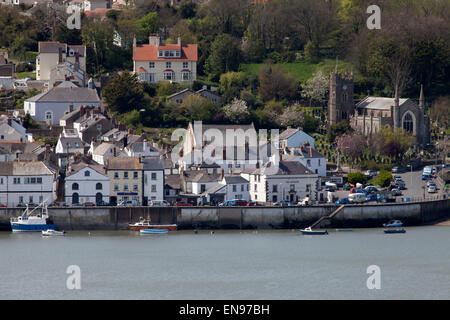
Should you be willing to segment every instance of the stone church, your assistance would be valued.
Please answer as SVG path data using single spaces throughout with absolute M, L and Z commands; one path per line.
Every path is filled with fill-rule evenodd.
M 347 71 L 343 76 L 342 74 L 330 72 L 330 91 L 328 109 L 328 127 L 341 121 L 348 121 L 355 130 L 366 135 L 370 135 L 379 131 L 383 126 L 387 125 L 397 128 L 402 128 L 413 135 L 417 144 L 427 144 L 430 140 L 430 122 L 429 117 L 424 115 L 424 101 L 423 86 L 421 86 L 420 94 L 418 102 L 414 99 L 408 98 L 399 98 L 396 92 L 395 98 L 368 96 L 354 106 L 353 93 L 354 95 L 353 72 L 347 75 Z

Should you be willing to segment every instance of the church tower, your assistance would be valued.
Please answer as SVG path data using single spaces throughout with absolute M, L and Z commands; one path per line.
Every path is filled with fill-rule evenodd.
M 350 120 L 350 116 L 354 114 L 354 103 L 353 98 L 354 90 L 353 75 L 353 71 L 348 75 L 346 71 L 345 74 L 336 73 L 330 72 L 330 87 L 328 109 L 328 127 L 337 123 L 343 120 L 348 121 Z

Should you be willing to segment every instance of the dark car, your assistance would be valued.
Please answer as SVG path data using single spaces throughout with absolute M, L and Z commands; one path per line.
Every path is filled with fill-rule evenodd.
M 367 202 L 377 201 L 377 194 L 369 194 L 368 196 L 367 194 L 366 201 Z
M 340 198 L 342 199 L 338 199 L 335 203 L 336 204 L 342 205 L 343 204 L 350 204 L 350 202 L 348 198 Z
M 407 171 L 407 168 L 403 167 L 399 167 L 395 166 L 397 167 L 393 167 L 391 171 L 393 173 L 403 173 Z
M 294 206 L 294 204 L 286 200 L 284 200 L 276 202 L 272 205 L 275 206 L 279 206 L 283 207 L 290 206 Z
M 248 206 L 264 206 L 260 203 L 251 201 L 252 202 L 248 202 L 247 205 Z
M 110 206 L 110 204 L 106 202 L 102 201 L 100 202 L 99 202 L 95 205 L 100 206 Z

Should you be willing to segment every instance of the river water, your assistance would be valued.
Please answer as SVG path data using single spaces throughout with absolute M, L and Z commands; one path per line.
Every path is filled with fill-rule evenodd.
M 450 299 L 450 226 L 428 226 L 408 228 L 406 234 L 384 234 L 382 229 L 356 229 L 351 232 L 332 232 L 326 236 L 306 236 L 290 230 L 276 231 L 217 231 L 213 234 L 208 231 L 179 231 L 164 235 L 144 235 L 131 231 L 96 231 L 70 232 L 64 237 L 43 238 L 39 233 L 20 233 L 0 232 L 0 299 L 7 299 L 361 299 Z M 366 284 L 368 278 L 367 267 L 374 264 L 380 268 L 380 289 L 369 290 Z M 66 284 L 68 277 L 74 277 L 66 272 L 69 265 L 80 266 L 80 289 L 69 290 Z

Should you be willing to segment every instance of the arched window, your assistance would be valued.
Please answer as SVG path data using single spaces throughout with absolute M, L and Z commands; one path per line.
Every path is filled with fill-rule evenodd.
M 102 203 L 102 199 L 103 199 L 102 193 L 97 193 L 96 196 L 96 204 L 98 204 Z
M 79 190 L 79 187 L 78 183 L 73 183 L 72 186 L 72 190 Z
M 90 176 L 90 171 L 85 171 L 84 175 L 86 176 Z
M 97 183 L 96 186 L 96 190 L 102 190 L 102 184 L 101 183 Z
M 410 113 L 408 113 L 404 116 L 403 125 L 403 129 L 408 132 L 413 132 L 414 126 L 413 119 Z
M 73 193 L 72 198 L 72 204 L 78 204 L 79 202 L 79 194 L 77 193 Z

